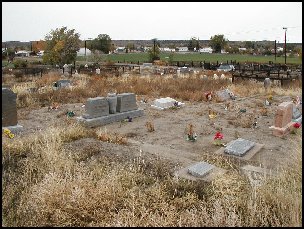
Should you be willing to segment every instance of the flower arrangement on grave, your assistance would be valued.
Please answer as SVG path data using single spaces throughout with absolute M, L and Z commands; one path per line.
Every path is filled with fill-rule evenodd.
M 217 117 L 217 112 L 213 111 L 214 110 L 209 109 L 208 113 L 209 111 L 209 119 L 213 119 Z
M 301 124 L 297 122 L 296 122 L 291 126 L 293 127 L 291 131 L 292 134 L 297 134 L 297 131 L 298 133 L 300 126 L 301 128 Z
M 187 139 L 188 141 L 192 141 L 192 142 L 196 141 L 197 138 L 197 134 L 195 133 L 194 132 L 193 128 L 193 124 L 189 124 L 189 125 L 187 133 Z
M 214 137 L 214 144 L 217 145 L 222 145 L 223 143 L 222 142 L 223 138 L 223 134 L 219 132 L 217 132 Z
M 12 133 L 11 132 L 9 129 L 5 128 L 3 132 L 6 137 L 7 135 L 7 137 L 12 139 L 12 137 L 13 139 L 15 135 Z
M 211 101 L 212 99 L 212 92 L 207 92 L 206 94 L 205 92 L 205 97 L 207 101 Z
M 66 115 L 68 116 L 66 117 L 71 117 L 75 116 L 75 113 L 72 111 L 67 111 Z

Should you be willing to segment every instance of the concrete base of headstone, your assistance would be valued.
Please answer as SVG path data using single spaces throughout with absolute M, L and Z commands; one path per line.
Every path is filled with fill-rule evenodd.
M 121 121 L 127 118 L 128 117 L 132 118 L 139 117 L 144 115 L 144 111 L 141 109 L 136 109 L 138 110 L 134 110 L 121 113 L 117 113 L 105 116 L 104 116 L 88 119 L 89 118 L 77 117 L 76 118 L 80 124 L 84 125 L 86 127 L 95 127 L 100 126 L 114 122 Z
M 225 148 L 226 147 L 222 147 L 215 152 L 215 154 L 222 155 L 226 156 L 233 157 L 243 160 L 249 160 L 264 147 L 264 144 L 255 143 L 254 147 L 249 150 L 245 155 L 240 157 L 241 156 L 237 156 L 229 154 L 228 154 L 224 152 Z
M 275 136 L 279 137 L 283 137 L 289 134 L 291 129 L 294 127 L 292 127 L 294 123 L 295 122 L 291 122 L 289 123 L 285 126 L 282 128 L 273 126 L 269 127 L 269 128 L 273 130 L 272 134 Z
M 202 177 L 198 176 L 191 175 L 189 172 L 189 168 L 191 171 L 191 167 L 193 171 L 193 166 L 197 165 L 197 162 L 196 164 L 188 166 L 179 170 L 174 173 L 174 176 L 177 178 L 181 178 L 189 180 L 196 181 L 202 180 L 203 181 L 210 182 L 217 178 L 217 177 L 222 175 L 227 172 L 227 170 L 214 166 L 210 171 L 203 176 Z
M 4 129 L 8 129 L 14 134 L 16 134 L 22 131 L 23 127 L 24 126 L 22 126 L 18 124 L 13 126 L 2 127 L 2 131 L 3 133 Z

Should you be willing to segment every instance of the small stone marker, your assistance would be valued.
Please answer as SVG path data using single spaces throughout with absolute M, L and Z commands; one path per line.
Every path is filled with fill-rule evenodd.
M 248 151 L 254 147 L 255 143 L 248 140 L 242 139 L 243 138 L 239 138 L 235 140 L 228 143 L 224 151 L 225 153 L 234 155 L 239 156 L 244 156 Z
M 96 70 L 96 74 L 98 74 L 99 75 L 101 71 L 100 70 L 98 67 Z
M 89 98 L 85 104 L 86 114 L 83 115 L 83 118 L 88 119 L 104 116 L 109 115 L 109 104 L 106 98 L 102 97 L 98 97 L 94 98 Z
M 197 163 L 188 168 L 188 173 L 189 173 L 194 176 L 197 177 L 202 177 L 209 173 L 210 172 L 215 168 L 215 166 L 205 162 L 200 162 L 198 163 Z
M 117 95 L 117 104 L 116 111 L 119 112 L 124 112 L 138 109 L 138 107 L 136 103 L 136 97 L 134 93 L 122 93 Z
M 17 111 L 16 100 L 17 96 L 14 92 L 7 88 L 2 88 L 2 127 L 13 126 L 17 125 Z

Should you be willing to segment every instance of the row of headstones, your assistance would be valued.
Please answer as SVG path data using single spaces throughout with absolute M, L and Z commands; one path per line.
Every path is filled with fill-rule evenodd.
M 98 117 L 107 116 L 111 114 L 115 114 L 117 112 L 121 113 L 124 112 L 128 111 L 137 110 L 138 108 L 136 101 L 136 97 L 134 93 L 121 93 L 123 94 L 108 93 L 107 97 L 103 97 L 89 98 L 86 102 L 85 106 L 86 112 L 83 116 L 83 118 L 88 119 L 96 118 Z

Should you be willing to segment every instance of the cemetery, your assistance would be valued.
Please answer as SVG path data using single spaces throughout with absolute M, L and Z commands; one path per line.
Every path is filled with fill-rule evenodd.
M 39 154 L 45 154 L 44 169 L 61 173 L 63 163 L 67 166 L 80 163 L 85 168 L 97 172 L 96 168 L 104 163 L 114 163 L 122 167 L 126 164 L 138 172 L 136 176 L 140 176 L 145 187 L 149 187 L 149 182 L 148 174 L 153 174 L 162 182 L 170 178 L 173 185 L 201 185 L 205 187 L 209 185 L 223 185 L 228 182 L 232 174 L 242 180 L 254 190 L 266 183 L 266 179 L 276 177 L 284 166 L 290 162 L 291 152 L 299 145 L 302 127 L 302 88 L 295 80 L 289 88 L 275 85 L 268 80 L 264 82 L 240 81 L 231 83 L 231 73 L 225 73 L 225 77 L 214 78 L 215 71 L 206 70 L 189 74 L 174 74 L 161 75 L 130 73 L 117 77 L 104 77 L 99 73 L 87 75 L 82 73 L 69 75 L 52 73 L 30 82 L 16 82 L 13 75 L 2 75 L 2 130 L 3 150 L 9 152 L 11 156 L 2 156 L 6 167 L 12 162 L 12 157 L 17 161 L 32 161 L 32 179 L 48 182 L 34 172 L 34 167 L 40 166 Z M 120 169 L 123 174 L 134 170 Z M 18 145 L 23 144 L 25 148 L 18 149 Z M 229 182 L 226 187 L 232 188 Z

